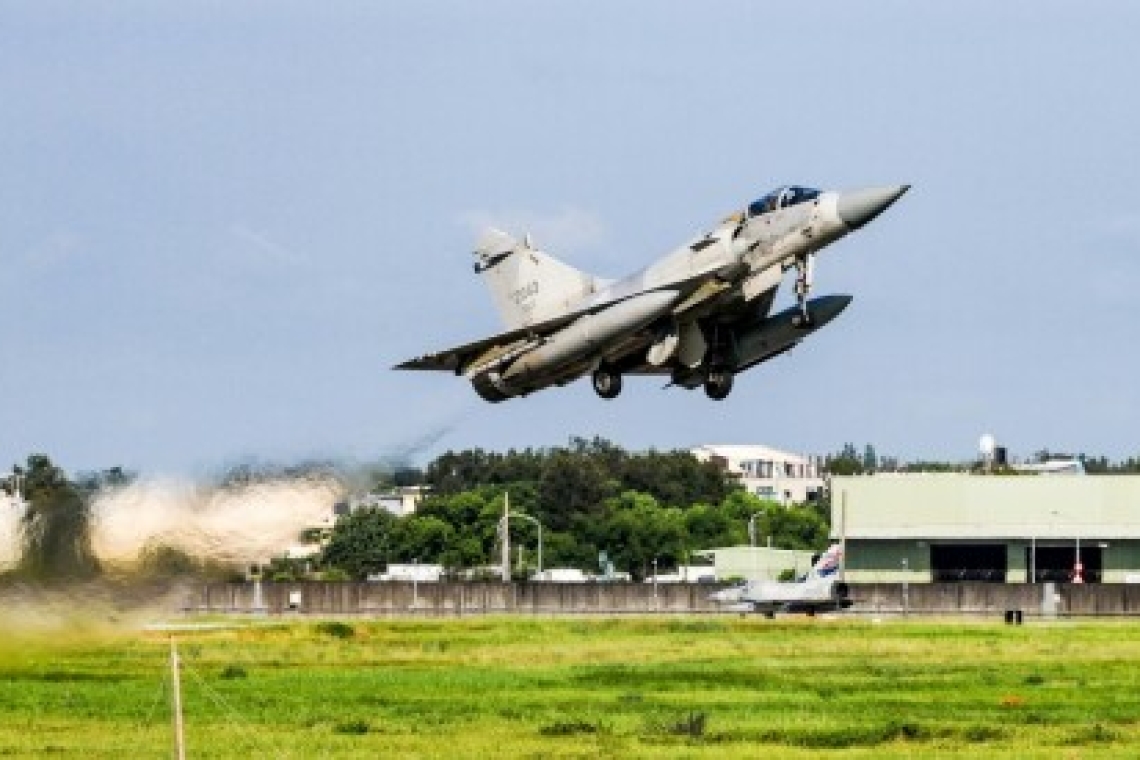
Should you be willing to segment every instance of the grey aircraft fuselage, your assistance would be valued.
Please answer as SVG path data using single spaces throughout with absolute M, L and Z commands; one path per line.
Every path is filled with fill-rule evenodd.
M 829 296 L 809 300 L 816 254 L 824 247 L 869 222 L 910 188 L 902 185 L 843 192 L 824 192 L 793 186 L 777 189 L 722 221 L 715 227 L 629 277 L 608 283 L 566 265 L 534 247 L 495 230 L 487 231 L 475 251 L 476 269 L 486 279 L 509 330 L 499 335 L 405 362 L 396 368 L 446 370 L 465 375 L 485 400 L 499 401 L 572 381 L 591 371 L 595 392 L 607 399 L 620 393 L 622 374 L 667 375 L 675 385 L 691 389 L 703 385 L 710 398 L 723 399 L 730 392 L 734 375 L 786 351 L 839 314 L 851 300 L 849 296 Z M 795 268 L 797 306 L 770 317 L 769 312 L 785 271 Z

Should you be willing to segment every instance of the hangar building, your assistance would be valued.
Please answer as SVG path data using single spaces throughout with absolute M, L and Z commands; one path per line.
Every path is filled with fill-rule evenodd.
M 831 481 L 832 537 L 846 544 L 845 578 L 850 582 L 931 582 L 984 581 L 999 583 L 1047 582 L 1140 583 L 1140 476 L 1055 477 L 1039 475 L 884 474 L 868 476 L 836 477 Z

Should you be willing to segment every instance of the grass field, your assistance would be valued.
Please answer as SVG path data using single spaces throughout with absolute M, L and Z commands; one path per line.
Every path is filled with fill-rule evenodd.
M 502 618 L 431 621 L 295 622 L 176 634 L 184 665 L 182 677 L 189 757 L 839 757 L 1135 757 L 1140 755 L 1140 627 L 1128 622 L 1031 624 L 1012 628 L 994 622 L 900 621 L 664 617 L 635 619 L 556 619 Z M 167 633 L 56 630 L 5 634 L 0 641 L 0 756 L 170 757 L 171 745 Z

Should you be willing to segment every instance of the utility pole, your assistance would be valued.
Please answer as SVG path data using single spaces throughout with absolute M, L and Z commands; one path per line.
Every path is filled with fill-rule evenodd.
M 658 609 L 658 590 L 657 586 L 658 582 L 658 560 L 655 556 L 652 561 L 653 571 L 653 591 L 654 609 Z
M 535 517 L 519 512 L 510 512 L 508 515 L 530 521 L 537 527 L 538 542 L 537 555 L 537 568 L 538 578 L 541 579 L 543 570 L 543 530 L 541 522 Z
M 902 570 L 903 572 L 902 591 L 903 615 L 909 615 L 909 567 L 908 558 L 904 557 L 901 561 Z
M 502 579 L 502 583 L 509 583 L 511 579 L 510 562 L 509 516 L 509 493 L 504 492 L 504 500 L 503 515 L 501 519 L 502 545 L 501 543 Z

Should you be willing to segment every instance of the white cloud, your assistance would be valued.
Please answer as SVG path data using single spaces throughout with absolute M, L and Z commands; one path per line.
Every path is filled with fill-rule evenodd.
M 577 207 L 566 206 L 554 211 L 546 212 L 526 209 L 472 210 L 461 212 L 457 217 L 457 222 L 470 230 L 473 240 L 485 227 L 495 227 L 519 237 L 529 232 L 536 247 L 555 255 L 565 252 L 579 253 L 599 247 L 608 237 L 608 228 L 597 214 Z

